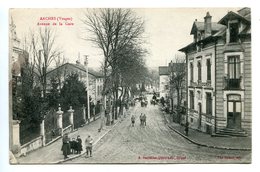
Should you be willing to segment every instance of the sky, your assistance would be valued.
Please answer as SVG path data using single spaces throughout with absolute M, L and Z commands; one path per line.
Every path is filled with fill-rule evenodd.
M 175 57 L 175 54 L 181 54 L 178 50 L 183 47 L 192 42 L 192 35 L 189 34 L 194 20 L 203 21 L 207 11 L 209 11 L 212 17 L 212 22 L 217 22 L 229 11 L 236 11 L 240 8 L 135 8 L 137 9 L 132 9 L 137 16 L 142 18 L 145 22 L 145 31 L 144 35 L 146 43 L 143 46 L 148 49 L 149 53 L 146 57 L 146 64 L 150 67 L 156 67 L 166 65 Z M 44 27 L 37 25 L 39 21 L 42 22 L 41 17 L 55 17 L 56 20 L 48 20 L 51 25 L 53 21 L 57 22 L 57 18 L 70 18 L 69 23 L 73 23 L 73 25 L 65 25 L 65 21 L 62 19 L 63 25 L 61 26 L 57 25 L 53 27 L 57 35 L 56 45 L 60 47 L 66 59 L 72 63 L 79 59 L 83 64 L 84 60 L 84 55 L 88 55 L 89 63 L 89 67 L 99 67 L 104 58 L 101 51 L 95 47 L 95 45 L 82 39 L 82 38 L 88 34 L 84 29 L 84 26 L 81 20 L 84 16 L 84 9 L 77 8 L 75 9 L 60 9 L 14 9 L 10 10 L 10 14 L 13 18 L 16 28 L 17 35 L 21 39 L 31 31 L 33 32 L 37 31 L 39 27 Z

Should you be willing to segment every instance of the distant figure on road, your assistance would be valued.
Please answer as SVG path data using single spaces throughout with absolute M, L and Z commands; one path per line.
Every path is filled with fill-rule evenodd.
M 78 134 L 77 139 L 77 153 L 80 154 L 81 154 L 82 149 L 83 151 L 82 146 L 82 140 Z
M 139 118 L 140 118 L 140 125 L 143 125 L 143 115 L 142 112 Z
M 70 154 L 70 147 L 68 134 L 65 134 L 62 140 L 63 142 L 61 151 L 62 150 L 63 151 L 64 159 L 68 158 L 68 156 L 66 155 Z
M 146 115 L 144 113 L 142 119 L 143 117 L 143 125 L 146 126 Z
M 89 153 L 91 158 L 92 156 L 92 150 L 93 140 L 89 134 L 88 136 L 85 140 L 86 152 L 86 157 L 88 157 Z
M 131 118 L 132 127 L 134 127 L 135 121 L 135 116 L 133 114 Z

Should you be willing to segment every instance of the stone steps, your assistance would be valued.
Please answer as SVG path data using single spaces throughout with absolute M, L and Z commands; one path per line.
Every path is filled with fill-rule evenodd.
M 217 133 L 212 136 L 219 137 L 233 137 L 231 136 L 236 137 L 246 137 L 248 136 L 246 132 L 245 131 L 240 129 L 236 129 L 224 128 L 225 129 L 221 129 L 216 132 Z

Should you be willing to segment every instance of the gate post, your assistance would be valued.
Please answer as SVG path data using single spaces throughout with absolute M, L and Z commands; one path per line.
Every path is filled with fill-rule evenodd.
M 43 118 L 41 123 L 40 126 L 40 134 L 42 137 L 42 146 L 45 146 L 45 115 L 44 118 Z
M 74 129 L 74 120 L 73 122 L 74 116 L 74 109 L 73 111 L 72 106 L 69 107 L 71 108 L 67 111 L 70 113 L 69 119 L 70 123 L 71 126 L 72 124 L 72 130 L 71 133 Z
M 18 120 L 12 120 L 12 139 L 11 137 L 12 144 L 12 148 L 11 148 L 13 153 L 14 153 L 16 157 L 19 157 L 21 152 L 20 136 L 20 121 Z
M 84 103 L 82 108 L 83 110 L 83 119 L 85 125 L 87 121 L 86 120 L 86 106 L 85 108 Z
M 61 111 L 61 109 L 60 104 L 57 113 L 56 111 L 57 115 L 57 128 L 60 130 L 61 134 L 60 132 L 61 136 L 63 136 L 63 132 L 62 119 L 63 111 Z

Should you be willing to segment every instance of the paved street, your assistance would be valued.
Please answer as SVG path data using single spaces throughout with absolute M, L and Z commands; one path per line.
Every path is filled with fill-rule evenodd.
M 63 163 L 249 163 L 251 159 L 251 155 L 250 151 L 224 150 L 220 149 L 216 149 L 198 146 L 192 143 L 173 131 L 169 129 L 163 116 L 161 111 L 159 109 L 158 105 L 154 106 L 149 104 L 146 108 L 137 103 L 132 112 L 136 117 L 136 124 L 134 127 L 130 126 L 130 116 L 128 116 L 94 146 L 93 151 L 93 157 L 89 158 L 83 156 Z M 145 113 L 147 117 L 147 127 L 140 126 L 139 114 Z

